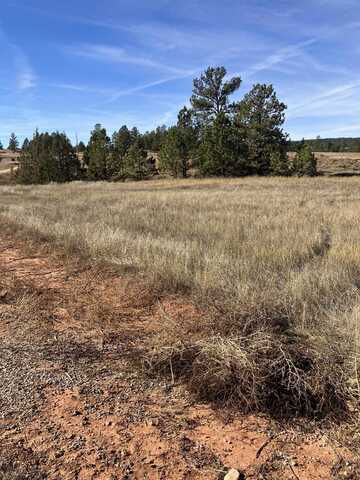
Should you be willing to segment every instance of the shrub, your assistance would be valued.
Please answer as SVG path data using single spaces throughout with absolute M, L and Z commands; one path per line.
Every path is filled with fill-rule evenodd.
M 308 176 L 312 177 L 317 175 L 317 163 L 316 158 L 309 145 L 303 144 L 297 150 L 295 158 L 293 162 L 292 169 L 293 174 L 300 176 Z
M 280 176 L 288 176 L 291 174 L 291 170 L 288 158 L 285 150 L 278 150 L 270 153 L 270 170 L 273 175 Z

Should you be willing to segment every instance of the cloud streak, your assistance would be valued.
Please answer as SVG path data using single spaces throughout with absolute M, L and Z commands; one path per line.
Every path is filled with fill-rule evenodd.
M 199 69 L 186 72 L 187 73 L 167 77 L 125 89 L 118 90 L 114 89 L 99 88 L 86 85 L 53 83 L 49 85 L 50 87 L 73 91 L 86 94 L 87 93 L 94 93 L 102 96 L 109 97 L 105 103 L 110 103 L 115 101 L 124 96 L 130 96 L 137 93 L 178 80 L 189 77 L 201 71 L 201 69 Z
M 140 67 L 153 69 L 179 75 L 186 75 L 191 72 L 186 70 L 164 64 L 155 60 L 135 54 L 131 54 L 124 49 L 112 46 L 99 44 L 86 44 L 67 48 L 64 50 L 70 54 L 99 61 L 113 63 L 128 64 Z
M 17 44 L 12 42 L 6 33 L 0 26 L 0 39 L 3 48 L 3 52 L 7 50 L 11 56 L 11 60 L 15 73 L 15 83 L 17 91 L 22 91 L 30 89 L 36 86 L 36 78 L 37 78 L 28 58 L 21 47 Z
M 282 64 L 283 64 L 289 60 L 302 55 L 305 48 L 312 45 L 318 41 L 317 37 L 301 42 L 297 44 L 284 47 L 277 50 L 268 56 L 263 60 L 255 64 L 248 69 L 243 76 L 244 78 L 248 78 L 266 70 L 270 70 Z
M 27 90 L 36 87 L 37 82 L 37 78 L 30 64 L 28 59 L 25 55 L 23 51 L 16 45 L 12 45 L 14 52 L 14 61 L 16 72 L 16 82 L 17 88 L 21 91 Z
M 354 112 L 354 100 L 353 95 L 360 87 L 360 80 L 340 85 L 328 89 L 317 95 L 311 95 L 304 101 L 291 107 L 289 110 L 288 118 L 293 118 L 307 116 L 312 112 L 317 112 L 317 115 L 325 115 L 324 107 L 330 105 L 330 115 L 336 115 L 340 111 L 336 112 L 336 107 L 339 106 L 342 108 L 342 113 L 350 113 Z M 348 100 L 348 102 L 344 102 L 344 100 Z

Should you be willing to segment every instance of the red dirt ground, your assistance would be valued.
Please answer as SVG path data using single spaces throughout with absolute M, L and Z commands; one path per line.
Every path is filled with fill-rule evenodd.
M 200 314 L 188 301 L 176 296 L 159 297 L 142 282 L 130 277 L 122 277 L 114 271 L 85 266 L 74 260 L 67 261 L 27 242 L 15 241 L 5 234 L 0 235 L 0 353 L 3 357 L 3 368 L 0 362 L 0 479 L 155 479 L 221 479 L 229 468 L 239 469 L 243 479 L 295 479 L 308 480 L 358 478 L 353 467 L 354 454 L 333 440 L 324 426 L 321 431 L 303 422 L 301 428 L 284 426 L 265 416 L 244 415 L 197 402 L 181 384 L 170 385 L 163 381 L 149 378 L 139 368 L 138 349 L 146 338 L 167 325 L 162 310 L 173 316 L 195 316 Z

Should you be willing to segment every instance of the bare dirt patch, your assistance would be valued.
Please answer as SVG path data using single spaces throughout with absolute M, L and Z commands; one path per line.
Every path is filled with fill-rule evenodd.
M 356 455 L 332 438 L 328 429 L 283 426 L 265 416 L 244 415 L 197 402 L 180 383 L 169 383 L 146 377 L 140 369 L 139 350 L 148 337 L 166 327 L 166 318 L 196 318 L 199 313 L 187 300 L 178 296 L 159 296 L 138 279 L 120 276 L 114 271 L 84 266 L 75 260 L 67 261 L 40 248 L 2 234 L 0 242 L 0 479 L 220 479 L 230 467 L 238 468 L 244 479 L 301 479 L 356 478 Z

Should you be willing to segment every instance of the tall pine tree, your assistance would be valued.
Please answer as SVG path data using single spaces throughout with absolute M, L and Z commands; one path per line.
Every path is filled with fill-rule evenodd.
M 232 120 L 224 112 L 217 115 L 214 122 L 203 129 L 200 147 L 199 148 L 199 166 L 200 172 L 204 175 L 227 176 L 240 176 L 248 173 L 248 169 L 246 157 L 246 151 L 243 140 L 238 129 L 234 125 Z
M 111 172 L 109 171 L 110 151 L 110 139 L 107 135 L 106 129 L 99 124 L 96 124 L 90 138 L 85 158 L 85 161 L 88 165 L 88 177 L 93 180 L 108 180 L 111 176 Z
M 15 134 L 16 133 L 11 133 L 9 143 L 8 150 L 10 150 L 14 152 L 19 148 L 19 143 L 17 138 Z
M 170 173 L 175 177 L 181 176 L 186 179 L 186 177 L 190 166 L 191 158 L 194 153 L 197 142 L 197 131 L 193 124 L 193 112 L 185 107 L 179 112 L 177 125 L 169 129 L 162 144 L 160 152 L 160 169 Z
M 278 100 L 274 89 L 272 85 L 256 84 L 238 105 L 238 114 L 236 118 L 236 124 L 243 133 L 248 153 L 248 157 L 251 173 L 262 175 L 271 173 L 272 163 L 272 156 L 274 161 L 275 157 L 285 159 L 287 144 L 287 137 L 282 128 L 285 118 L 286 105 Z
M 123 178 L 130 178 L 136 180 L 142 180 L 148 177 L 152 173 L 147 158 L 147 154 L 140 141 L 136 141 L 135 143 L 131 145 L 126 154 L 124 158 Z
M 230 113 L 234 108 L 234 104 L 230 102 L 230 96 L 236 92 L 240 88 L 241 82 L 241 77 L 234 77 L 227 81 L 225 79 L 227 72 L 224 67 L 216 67 L 218 68 L 209 67 L 201 76 L 193 81 L 193 94 L 190 100 L 195 114 L 199 122 L 207 124 L 214 120 L 221 113 L 226 114 Z

